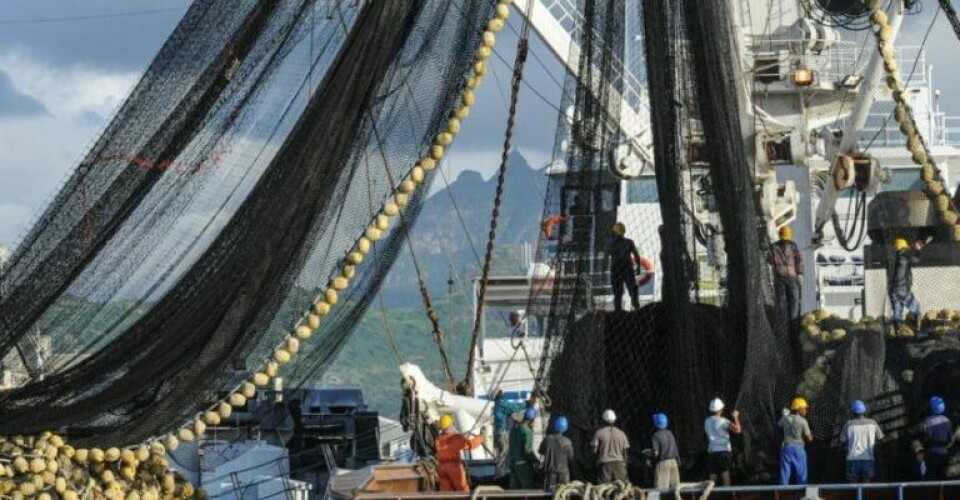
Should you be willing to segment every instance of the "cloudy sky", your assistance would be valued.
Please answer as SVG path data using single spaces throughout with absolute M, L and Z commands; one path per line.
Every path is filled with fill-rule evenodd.
M 0 242 L 10 245 L 16 242 L 77 162 L 165 40 L 191 1 L 187 0 L 3 0 L 0 15 Z M 452 180 L 461 169 L 474 169 L 490 174 L 497 166 L 506 114 L 510 75 L 508 64 L 495 60 L 492 74 L 478 96 L 479 104 L 452 152 L 446 174 Z M 528 60 L 527 79 L 540 95 L 523 88 L 515 143 L 536 168 L 549 161 L 560 94 L 561 68 L 544 46 L 535 41 L 532 49 L 540 58 Z M 960 82 L 960 66 L 952 60 L 960 47 L 941 13 L 927 41 L 938 87 L 943 89 L 942 105 L 949 112 L 960 114 L 960 90 L 953 91 Z M 907 18 L 905 39 L 919 44 L 936 12 L 936 1 L 925 0 L 926 12 Z M 506 29 L 497 49 L 508 62 L 513 60 L 515 38 Z

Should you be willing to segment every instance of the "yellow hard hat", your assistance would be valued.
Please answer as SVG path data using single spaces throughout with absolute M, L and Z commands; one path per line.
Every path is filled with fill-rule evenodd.
M 441 431 L 445 431 L 453 425 L 454 421 L 453 417 L 449 414 L 445 414 L 440 417 L 439 423 L 439 427 Z
M 778 233 L 781 240 L 792 240 L 792 229 L 788 226 L 784 226 L 780 228 Z
M 901 251 L 906 249 L 910 246 L 909 245 L 906 239 L 901 237 L 900 238 L 896 238 L 894 241 L 894 247 L 897 251 Z
M 806 399 L 802 397 L 795 397 L 791 403 L 791 411 L 797 411 L 804 410 L 808 408 L 808 403 Z
M 616 222 L 613 226 L 612 230 L 615 235 L 620 236 L 624 236 L 626 231 L 626 229 L 625 225 L 621 222 Z

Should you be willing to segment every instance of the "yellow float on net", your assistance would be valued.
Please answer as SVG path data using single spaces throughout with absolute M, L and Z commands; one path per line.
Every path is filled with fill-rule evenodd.
M 203 436 L 206 432 L 206 425 L 199 417 L 194 420 L 193 425 L 193 431 L 195 436 L 199 437 Z
M 330 285 L 334 289 L 340 291 L 346 289 L 349 285 L 349 280 L 342 276 L 337 276 L 332 279 Z
M 324 298 L 327 304 L 331 306 L 335 305 L 339 301 L 339 296 L 336 290 L 331 289 L 327 289 L 324 294 Z
M 304 340 L 309 339 L 312 335 L 315 328 L 311 326 L 305 325 L 299 326 L 295 331 L 295 335 L 299 338 Z M 309 315 L 314 318 L 319 318 L 319 316 L 313 315 Z M 308 322 L 310 321 L 308 318 Z
M 177 435 L 178 439 L 183 442 L 188 442 L 193 441 L 196 437 L 191 429 L 185 427 L 178 429 Z
M 252 383 L 258 386 L 264 387 L 268 385 L 271 377 L 266 374 L 261 372 L 256 372 L 252 377 Z
M 446 129 L 446 133 L 450 134 L 452 136 L 457 135 L 461 130 L 461 123 L 459 119 L 455 117 L 451 117 L 448 121 Z
M 383 205 L 382 212 L 383 214 L 389 217 L 396 217 L 399 213 L 399 208 L 394 202 L 389 202 Z M 366 253 L 365 251 L 362 253 Z
M 241 394 L 237 393 L 232 393 L 229 398 L 229 402 L 233 407 L 237 408 L 245 406 L 247 402 L 247 398 Z
M 286 340 L 285 347 L 289 353 L 294 354 L 298 352 L 300 348 L 300 343 L 295 337 L 291 337 Z
M 274 352 L 274 360 L 282 365 L 288 363 L 291 359 L 291 353 L 284 348 L 277 348 Z

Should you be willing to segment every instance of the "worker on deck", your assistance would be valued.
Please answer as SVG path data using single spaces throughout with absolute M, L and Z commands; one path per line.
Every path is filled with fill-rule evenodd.
M 866 417 L 867 409 L 866 404 L 860 400 L 855 400 L 851 405 L 851 411 L 855 417 L 846 422 L 840 436 L 840 442 L 847 444 L 846 468 L 845 475 L 848 482 L 855 483 L 864 483 L 871 482 L 875 476 L 875 449 L 876 443 L 884 438 L 884 434 L 876 421 Z
M 803 268 L 802 256 L 796 244 L 792 239 L 792 229 L 788 226 L 779 228 L 779 240 L 771 245 L 771 249 L 768 258 L 768 262 L 773 265 L 775 280 L 775 290 L 778 303 L 790 320 L 796 320 L 800 314 L 800 298 Z
M 600 471 L 600 478 L 602 483 L 611 483 L 615 481 L 628 482 L 627 467 L 627 451 L 630 446 L 626 434 L 614 425 L 616 421 L 616 415 L 612 409 L 606 409 L 601 416 L 605 425 L 596 431 L 591 443 L 593 452 L 597 459 Z
M 440 418 L 439 427 L 442 433 L 435 441 L 436 457 L 438 464 L 437 468 L 440 484 L 440 491 L 469 491 L 469 484 L 466 472 L 461 456 L 462 451 L 471 450 L 481 446 L 484 438 L 481 430 L 481 435 L 469 437 L 458 432 L 454 425 L 453 415 L 445 414 Z
M 914 320 L 914 332 L 919 335 L 921 323 L 920 307 L 912 291 L 912 267 L 920 262 L 918 253 L 924 246 L 922 241 L 915 241 L 912 247 L 905 238 L 896 238 L 894 242 L 895 252 L 888 266 L 888 293 L 892 310 L 894 327 L 897 334 L 901 334 L 903 323 L 904 309 L 908 309 L 913 314 Z
M 730 439 L 730 433 L 739 434 L 743 431 L 739 419 L 739 411 L 735 410 L 731 413 L 732 422 L 723 416 L 724 403 L 720 398 L 715 398 L 709 404 L 709 411 L 713 414 L 704 422 L 704 428 L 708 441 L 708 463 L 711 481 L 716 482 L 721 478 L 723 486 L 731 486 L 732 450 Z
M 807 459 L 805 447 L 805 443 L 814 440 L 809 425 L 805 417 L 808 410 L 808 402 L 802 397 L 795 397 L 791 404 L 790 412 L 785 411 L 785 415 L 781 418 L 778 424 L 783 433 L 783 439 L 780 460 L 780 485 L 787 485 L 791 484 L 791 477 L 798 484 L 802 485 L 807 483 Z
M 653 415 L 655 431 L 652 438 L 652 455 L 655 462 L 655 478 L 654 482 L 656 490 L 674 490 L 679 487 L 679 453 L 676 439 L 673 433 L 668 428 L 668 419 L 665 413 L 657 413 Z
M 608 255 L 611 284 L 613 290 L 615 311 L 622 311 L 623 286 L 627 288 L 634 311 L 639 310 L 639 290 L 635 278 L 635 267 L 640 261 L 640 255 L 633 240 L 625 237 L 626 227 L 621 221 L 613 225 L 613 238 L 610 244 Z
M 508 470 L 509 429 L 510 418 L 513 414 L 534 406 L 536 401 L 536 395 L 533 393 L 527 401 L 508 401 L 504 399 L 503 391 L 498 389 L 494 396 L 493 416 L 494 422 L 494 444 L 497 460 L 497 475 L 501 477 L 507 474 Z
M 946 402 L 942 397 L 934 395 L 929 400 L 930 415 L 925 418 L 920 427 L 924 445 L 924 459 L 926 471 L 923 476 L 923 480 L 940 480 L 945 479 L 949 460 L 949 452 L 953 439 L 953 425 L 949 418 L 943 414 L 946 412 Z
M 519 311 L 511 311 L 508 316 L 507 336 L 510 338 L 522 338 L 526 336 L 526 326 Z
M 552 427 L 553 432 L 542 440 L 538 451 L 542 457 L 544 478 L 544 491 L 553 492 L 558 486 L 570 483 L 570 472 L 574 457 L 574 452 L 571 440 L 564 435 L 569 426 L 568 418 L 559 415 L 554 421 Z
M 533 449 L 533 434 L 532 425 L 537 416 L 536 409 L 529 407 L 524 410 L 523 421 L 514 426 L 510 431 L 509 446 L 510 468 L 510 489 L 522 489 L 526 490 L 535 488 L 534 469 L 538 461 Z

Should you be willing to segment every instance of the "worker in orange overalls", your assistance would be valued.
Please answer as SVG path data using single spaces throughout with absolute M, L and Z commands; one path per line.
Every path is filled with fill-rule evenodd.
M 483 441 L 483 434 L 469 438 L 459 433 L 453 424 L 454 420 L 452 416 L 444 413 L 439 422 L 439 427 L 442 433 L 435 441 L 436 457 L 438 464 L 438 472 L 440 483 L 440 491 L 469 491 L 469 485 L 465 468 L 461 458 L 461 452 L 479 447 Z

